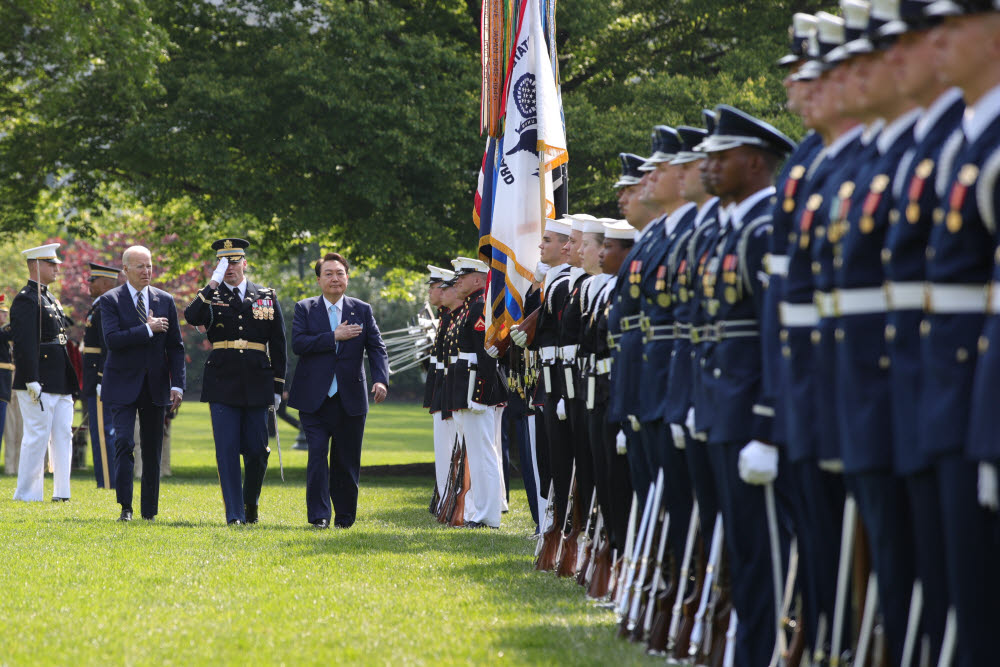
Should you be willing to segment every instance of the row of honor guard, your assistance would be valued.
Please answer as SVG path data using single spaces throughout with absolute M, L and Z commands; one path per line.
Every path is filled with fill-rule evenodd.
M 658 516 L 664 551 L 655 561 L 677 596 L 698 587 L 690 546 L 700 540 L 710 573 L 725 561 L 732 611 L 726 633 L 734 665 L 842 662 L 852 655 L 855 663 L 992 665 L 992 630 L 1000 626 L 1000 520 L 997 515 L 1000 424 L 993 400 L 1000 377 L 1000 254 L 997 231 L 1000 118 L 1000 4 L 992 0 L 841 0 L 841 14 L 794 15 L 789 53 L 781 59 L 790 108 L 810 131 L 797 145 L 774 127 L 726 104 L 703 114 L 705 128 L 657 126 L 649 158 L 623 153 L 618 204 L 629 225 L 606 225 L 585 214 L 548 222 L 542 236 L 535 321 L 512 329 L 511 340 L 528 351 L 512 353 L 510 385 L 528 389 L 535 407 L 533 462 L 540 509 L 550 500 L 549 527 L 561 535 L 582 520 L 591 539 L 614 553 L 614 576 L 652 560 L 649 542 Z M 438 367 L 455 357 L 438 349 Z M 853 554 L 869 554 L 855 571 Z M 587 253 L 601 246 L 596 266 Z

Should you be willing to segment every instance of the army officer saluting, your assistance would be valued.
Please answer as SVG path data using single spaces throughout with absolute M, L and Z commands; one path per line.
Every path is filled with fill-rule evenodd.
M 210 281 L 185 310 L 185 320 L 193 326 L 204 326 L 213 349 L 206 362 L 201 401 L 209 403 L 215 443 L 219 476 L 228 524 L 257 523 L 259 497 L 268 459 L 267 409 L 280 403 L 286 367 L 286 344 L 283 320 L 274 290 L 248 281 L 245 274 L 247 265 L 245 249 L 249 247 L 249 241 L 234 238 L 217 240 L 212 246 L 220 260 Z M 241 488 L 240 455 L 244 457 L 245 477 Z

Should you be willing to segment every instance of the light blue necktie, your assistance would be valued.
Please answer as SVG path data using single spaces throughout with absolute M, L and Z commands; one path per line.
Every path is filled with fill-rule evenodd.
M 329 306 L 329 315 L 331 330 L 335 331 L 340 322 L 339 309 L 335 306 Z M 332 397 L 337 393 L 337 381 L 335 373 L 327 396 Z M 335 346 L 339 350 L 339 341 Z

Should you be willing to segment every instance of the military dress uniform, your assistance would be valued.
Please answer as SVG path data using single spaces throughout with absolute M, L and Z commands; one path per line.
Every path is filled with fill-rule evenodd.
M 423 405 L 431 413 L 433 421 L 433 436 L 436 486 L 439 498 L 443 496 L 446 487 L 454 439 L 454 433 L 450 419 L 445 419 L 446 415 L 441 408 L 441 394 L 440 389 L 443 382 L 445 365 L 443 347 L 448 325 L 448 308 L 441 307 L 438 311 L 438 325 L 432 345 L 427 372 Z M 427 284 L 439 284 L 454 278 L 453 271 L 429 266 L 431 274 Z
M 567 284 L 568 292 L 558 315 L 559 329 L 557 355 L 560 372 L 559 385 L 566 412 L 566 423 L 569 427 L 571 456 L 575 464 L 576 486 L 575 502 L 579 506 L 580 516 L 584 516 L 589 508 L 589 503 L 594 491 L 594 474 L 586 416 L 585 398 L 578 365 L 579 348 L 582 325 L 582 299 L 584 283 L 591 277 L 581 268 L 571 267 Z
M 451 407 L 458 435 L 466 444 L 470 478 L 470 490 L 466 498 L 464 518 L 467 526 L 499 528 L 505 497 L 503 479 L 500 428 L 503 406 L 507 398 L 506 382 L 495 359 L 486 353 L 484 344 L 485 324 L 485 290 L 481 288 L 468 295 L 461 309 L 455 312 L 454 329 L 456 336 L 452 367 L 449 372 L 451 382 Z M 487 273 L 487 266 L 479 260 L 460 258 L 452 261 L 457 275 L 473 272 Z
M 944 542 L 937 481 L 932 457 L 922 449 L 918 414 L 922 376 L 919 329 L 923 314 L 923 300 L 927 241 L 933 225 L 933 211 L 939 207 L 934 185 L 941 148 L 946 140 L 959 126 L 965 107 L 960 91 L 952 88 L 939 97 L 924 113 L 914 128 L 916 144 L 901 161 L 893 183 L 895 203 L 882 253 L 887 301 L 885 340 L 890 363 L 889 371 L 893 442 L 894 468 L 903 477 L 913 518 L 916 574 L 921 583 L 923 599 L 921 633 L 930 637 L 931 656 L 940 654 L 949 599 L 945 573 Z
M 1000 625 L 1000 613 L 996 601 L 1000 596 L 996 515 L 977 504 L 977 461 L 989 460 L 990 443 L 996 436 L 988 411 L 996 409 L 984 389 L 991 386 L 986 374 L 996 368 L 994 359 L 995 315 L 986 320 L 987 286 L 995 278 L 997 148 L 1000 138 L 1000 86 L 976 102 L 965 115 L 961 131 L 956 131 L 941 147 L 936 184 L 939 203 L 934 213 L 926 254 L 925 318 L 920 324 L 923 383 L 919 408 L 921 449 L 936 458 L 949 593 L 957 614 L 957 662 L 964 665 L 988 664 L 995 659 L 994 633 Z M 979 392 L 973 393 L 974 376 L 978 369 Z
M 0 444 L 2 444 L 6 418 L 6 412 L 12 396 L 12 380 L 14 368 L 10 346 L 11 334 L 9 322 L 0 327 Z M 0 294 L 0 311 L 8 312 L 7 306 L 5 302 L 5 295 Z
M 678 255 L 677 246 L 692 228 L 697 209 L 693 203 L 685 203 L 667 216 L 658 249 L 651 253 L 647 271 L 640 286 L 641 292 L 642 367 L 639 376 L 639 384 L 642 389 L 637 417 L 640 423 L 640 435 L 643 439 L 643 449 L 654 466 L 651 470 L 662 469 L 664 474 L 664 505 L 672 517 L 668 529 L 668 543 L 675 562 L 679 564 L 683 559 L 688 520 L 693 504 L 692 486 L 688 473 L 684 452 L 676 448 L 670 434 L 670 424 L 665 418 L 671 355 L 676 339 L 675 315 L 670 282 Z
M 46 287 L 30 279 L 12 301 L 10 313 L 15 366 L 12 389 L 20 392 L 18 399 L 24 426 L 19 463 L 17 487 L 14 493 L 14 500 L 41 501 L 43 497 L 44 460 L 51 434 L 54 474 L 53 500 L 70 499 L 70 472 L 72 449 L 73 394 L 79 391 L 79 382 L 66 348 L 68 320 L 59 302 Z M 22 252 L 27 259 L 60 263 L 55 254 L 58 243 Z M 32 400 L 25 385 L 32 382 L 41 383 L 42 392 L 37 402 Z
M 669 284 L 675 320 L 676 339 L 670 354 L 666 401 L 664 407 L 664 419 L 683 434 L 685 442 L 684 453 L 687 470 L 698 505 L 700 528 L 703 544 L 711 544 L 716 518 L 719 508 L 717 493 L 704 441 L 695 439 L 687 427 L 687 417 L 693 405 L 692 393 L 695 380 L 695 349 L 691 335 L 693 319 L 698 303 L 695 299 L 693 286 L 696 277 L 693 268 L 697 263 L 699 242 L 703 242 L 706 236 L 714 236 L 717 225 L 718 198 L 712 197 L 699 208 L 691 228 L 678 239 L 675 257 L 669 263 L 675 266 Z
M 534 398 L 535 404 L 541 406 L 542 424 L 545 434 L 547 467 L 555 501 L 554 516 L 558 525 L 562 526 L 571 484 L 573 457 L 572 431 L 567 421 L 558 417 L 557 410 L 559 402 L 563 397 L 564 374 L 558 357 L 560 328 L 559 318 L 570 292 L 570 265 L 562 264 L 550 268 L 543 281 L 540 296 L 540 311 L 533 340 L 529 348 L 538 352 L 540 364 L 540 376 Z M 547 494 L 549 490 L 543 483 L 539 493 Z M 560 223 L 549 220 L 546 228 Z M 565 230 L 558 232 L 568 234 L 570 229 L 565 225 Z
M 620 424 L 607 418 L 607 411 L 611 390 L 610 374 L 613 364 L 613 349 L 618 339 L 608 333 L 608 320 L 612 299 L 617 287 L 618 275 L 609 275 L 595 297 L 593 307 L 593 321 L 589 327 L 593 356 L 588 377 L 588 402 L 592 405 L 589 422 L 592 445 L 595 451 L 595 475 L 597 480 L 601 507 L 611 546 L 620 555 L 624 553 L 628 518 L 633 491 L 627 458 L 617 452 L 616 439 Z M 605 236 L 627 244 L 634 238 L 635 230 L 625 223 L 605 225 Z M 603 502 L 600 493 L 602 482 L 606 491 Z
M 737 664 L 753 665 L 768 664 L 775 645 L 775 605 L 764 487 L 744 482 L 739 473 L 744 449 L 754 444 L 773 442 L 773 412 L 759 409 L 762 399 L 762 363 L 760 343 L 760 319 L 764 310 L 763 259 L 767 249 L 775 189 L 770 185 L 734 203 L 707 262 L 703 278 L 703 309 L 707 317 L 704 334 L 713 344 L 704 357 L 700 380 L 713 411 L 707 433 L 709 457 L 719 496 L 732 579 L 732 600 L 739 619 L 735 640 Z M 790 153 L 796 145 L 774 128 L 730 106 L 718 106 L 715 133 L 707 138 L 699 149 L 710 154 L 750 144 L 778 155 Z M 785 480 L 789 472 L 784 457 L 778 457 L 774 492 L 778 502 L 777 529 L 784 544 L 789 540 L 786 524 L 788 498 Z
M 86 316 L 82 352 L 82 365 L 83 377 L 81 396 L 86 402 L 96 484 L 98 488 L 113 489 L 115 476 L 115 456 L 112 447 L 112 424 L 110 408 L 104 404 L 97 392 L 97 387 L 101 384 L 105 360 L 107 353 L 101 321 L 101 311 L 95 298 Z M 90 277 L 103 277 L 117 280 L 120 270 L 98 264 L 90 263 Z
M 648 259 L 664 238 L 665 216 L 661 216 L 646 225 L 636 236 L 634 245 L 625 259 L 617 275 L 615 291 L 611 298 L 611 310 L 608 317 L 608 332 L 616 341 L 610 378 L 611 384 L 607 415 L 608 420 L 619 424 L 627 440 L 627 455 L 632 483 L 639 500 L 639 510 L 643 509 L 648 489 L 655 480 L 657 466 L 646 449 L 640 430 L 638 416 L 643 389 L 639 383 L 642 366 L 643 339 L 641 324 L 641 286 L 644 272 L 649 270 Z
M 245 280 L 242 285 L 233 286 L 223 283 L 214 288 L 207 284 L 185 310 L 185 319 L 191 326 L 204 326 L 213 350 L 206 361 L 201 400 L 210 404 L 217 463 L 227 523 L 256 523 L 258 519 L 258 503 L 269 455 L 267 423 L 267 413 L 284 389 L 286 362 L 286 336 L 281 309 L 274 290 Z M 218 256 L 242 261 L 249 242 L 239 239 L 224 239 L 212 244 Z M 240 458 L 242 454 L 245 472 L 241 485 Z

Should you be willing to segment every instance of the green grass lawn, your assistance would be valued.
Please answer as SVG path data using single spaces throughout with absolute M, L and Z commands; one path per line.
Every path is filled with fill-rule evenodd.
M 173 477 L 162 481 L 158 522 L 119 524 L 113 492 L 95 489 L 90 470 L 74 472 L 72 501 L 66 504 L 13 502 L 14 477 L 0 476 L 0 617 L 5 619 L 0 664 L 379 664 L 657 664 L 638 648 L 613 638 L 613 615 L 588 604 L 576 583 L 532 571 L 534 542 L 525 538 L 532 524 L 522 490 L 512 489 L 510 510 L 500 531 L 472 531 L 443 528 L 427 512 L 431 478 L 362 476 L 358 522 L 349 531 L 317 531 L 306 525 L 304 480 L 305 452 L 292 450 L 295 429 L 281 428 L 287 482 L 280 482 L 275 451 L 261 499 L 261 525 L 235 528 L 225 526 L 207 410 L 200 404 L 185 404 L 174 426 Z M 429 416 L 416 406 L 388 404 L 374 407 L 368 418 L 363 465 L 432 461 Z M 51 478 L 46 478 L 46 496 L 51 495 Z

